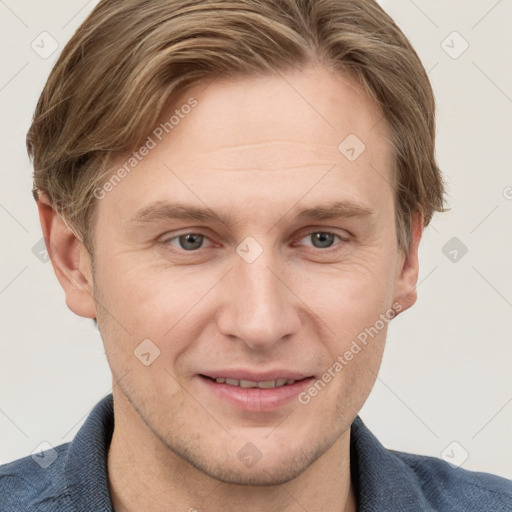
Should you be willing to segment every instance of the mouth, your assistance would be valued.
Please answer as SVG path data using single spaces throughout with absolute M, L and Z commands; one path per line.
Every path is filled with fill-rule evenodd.
M 224 384 L 236 387 L 246 388 L 247 389 L 254 388 L 265 389 L 269 389 L 281 387 L 288 385 L 292 385 L 299 381 L 304 379 L 295 380 L 291 379 L 281 378 L 273 380 L 257 381 L 238 379 L 231 378 L 227 377 L 218 377 L 214 378 L 204 375 L 199 375 L 219 384 Z
M 305 376 L 297 374 L 266 375 L 260 377 L 253 374 L 249 379 L 247 374 L 241 375 L 233 375 L 233 371 L 230 375 L 211 375 L 199 374 L 198 376 L 205 389 L 224 405 L 228 405 L 246 412 L 269 412 L 278 410 L 294 402 L 298 404 L 297 397 L 299 393 L 309 386 L 314 381 L 314 376 Z

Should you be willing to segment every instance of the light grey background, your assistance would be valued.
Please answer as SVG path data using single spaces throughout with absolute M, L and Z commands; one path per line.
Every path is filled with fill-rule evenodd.
M 360 415 L 386 447 L 447 458 L 467 469 L 486 471 L 512 478 L 512 256 L 512 132 L 511 0 L 429 0 L 382 0 L 382 4 L 414 44 L 431 78 L 438 104 L 438 159 L 447 181 L 450 212 L 436 215 L 424 234 L 420 252 L 421 266 L 416 306 L 392 322 L 379 379 Z M 42 237 L 35 203 L 31 197 L 32 170 L 25 151 L 24 139 L 38 97 L 58 53 L 97 1 L 0 0 L 2 74 L 0 79 L 1 125 L 1 159 L 0 220 L 3 237 L 0 283 L 1 339 L 0 390 L 0 463 L 29 454 L 44 440 L 54 446 L 72 439 L 93 405 L 111 390 L 110 374 L 99 334 L 90 321 L 76 316 L 67 309 L 62 291 L 49 262 L 41 262 L 32 250 Z M 60 47 L 45 59 L 32 49 L 31 42 L 42 53 L 50 51 L 53 37 Z M 462 256 L 461 243 L 468 249 Z

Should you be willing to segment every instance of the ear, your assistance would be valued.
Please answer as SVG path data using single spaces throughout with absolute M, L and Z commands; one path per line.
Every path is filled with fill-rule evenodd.
M 82 242 L 66 223 L 58 212 L 53 208 L 45 195 L 39 195 L 37 202 L 40 221 L 47 250 L 57 277 L 65 293 L 67 307 L 76 314 L 86 318 L 96 318 L 96 310 L 93 298 L 93 286 L 91 260 L 90 256 Z
M 417 293 L 416 289 L 419 270 L 418 250 L 423 228 L 423 216 L 418 212 L 413 215 L 411 222 L 411 242 L 408 256 L 403 249 L 398 257 L 396 270 L 395 287 L 395 298 L 394 302 L 399 302 L 403 308 L 399 312 L 405 311 L 415 304 L 417 297 Z

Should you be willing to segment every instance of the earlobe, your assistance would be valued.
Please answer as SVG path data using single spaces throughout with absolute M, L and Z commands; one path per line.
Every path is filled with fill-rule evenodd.
M 39 216 L 47 250 L 56 275 L 66 295 L 66 304 L 75 314 L 87 318 L 96 318 L 96 310 L 93 298 L 91 263 L 90 257 L 82 242 L 59 214 L 51 205 L 46 195 L 40 195 L 37 204 L 39 212 Z
M 416 289 L 419 271 L 418 251 L 423 229 L 423 218 L 420 212 L 414 214 L 411 223 L 411 242 L 408 255 L 404 253 L 399 256 L 396 272 L 395 289 L 395 298 L 394 302 L 399 302 L 402 307 L 400 313 L 414 305 L 417 299 L 417 293 Z

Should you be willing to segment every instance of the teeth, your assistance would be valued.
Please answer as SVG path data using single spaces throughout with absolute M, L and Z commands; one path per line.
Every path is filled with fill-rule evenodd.
M 253 381 L 244 380 L 240 380 L 239 385 L 244 388 L 252 388 L 257 387 L 258 383 Z
M 268 389 L 278 387 L 295 383 L 295 380 L 289 379 L 280 379 L 268 381 L 263 381 L 259 382 L 246 380 L 242 380 L 227 378 L 217 378 L 214 380 L 218 383 L 224 383 L 233 386 L 245 388 L 253 388 Z
M 272 388 L 276 387 L 278 381 L 277 381 L 271 380 L 273 381 L 263 381 L 258 383 L 258 387 L 264 389 L 268 388 Z

